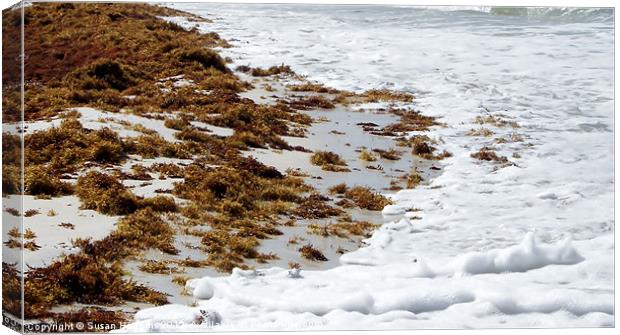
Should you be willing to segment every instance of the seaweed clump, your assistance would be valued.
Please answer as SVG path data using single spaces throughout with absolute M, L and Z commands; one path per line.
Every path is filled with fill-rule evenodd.
M 439 154 L 435 154 L 436 149 L 431 143 L 431 139 L 424 135 L 414 135 L 410 141 L 412 148 L 412 154 L 429 160 L 440 160 L 452 156 L 452 154 L 445 150 Z
M 487 137 L 491 136 L 495 133 L 489 129 L 481 127 L 482 128 L 476 129 L 470 129 L 467 133 L 468 136 Z
M 293 212 L 297 216 L 308 219 L 318 219 L 331 217 L 343 214 L 345 212 L 340 209 L 331 206 L 327 203 L 330 199 L 326 197 L 319 194 L 313 193 L 305 198 Z
M 287 65 L 282 64 L 278 66 L 272 66 L 266 69 L 260 68 L 261 67 L 252 68 L 245 66 L 241 66 L 237 67 L 237 71 L 246 72 L 250 73 L 253 77 L 263 77 L 277 75 L 291 75 L 295 72 Z
M 2 195 L 13 194 L 17 194 L 21 192 L 21 172 L 20 174 L 21 169 L 7 163 L 2 165 Z
M 75 193 L 81 199 L 83 209 L 88 209 L 95 210 L 103 214 L 114 215 L 127 215 L 133 213 L 137 210 L 143 208 L 147 208 L 159 212 L 176 212 L 178 208 L 173 198 L 159 195 L 151 198 L 141 198 L 136 196 L 123 185 L 115 176 L 97 171 L 91 171 L 78 178 Z
M 52 127 L 46 130 L 33 133 L 25 136 L 25 150 L 24 154 L 25 164 L 29 169 L 37 165 L 45 166 L 48 172 L 55 175 L 74 172 L 78 167 L 88 161 L 102 164 L 122 162 L 126 156 L 127 146 L 119 137 L 117 133 L 108 128 L 104 128 L 93 131 L 84 128 L 78 119 L 69 118 L 62 121 L 59 127 Z
M 394 149 L 385 150 L 381 149 L 373 149 L 373 152 L 378 153 L 381 158 L 389 160 L 399 160 L 402 154 L 398 151 Z
M 474 120 L 475 124 L 483 125 L 487 124 L 488 125 L 492 125 L 499 128 L 503 128 L 507 127 L 518 128 L 520 127 L 518 123 L 514 121 L 509 121 L 507 116 L 497 113 L 499 114 L 490 114 L 483 116 L 477 116 Z
M 352 201 L 361 208 L 376 211 L 380 211 L 387 205 L 391 204 L 392 202 L 381 194 L 371 191 L 368 187 L 360 186 L 356 186 L 348 189 L 344 192 L 344 196 Z
M 307 232 L 313 234 L 325 237 L 332 236 L 336 236 L 342 238 L 347 238 L 351 235 L 367 237 L 370 237 L 377 225 L 366 221 L 361 221 L 349 222 L 341 221 L 336 223 L 330 223 L 325 225 L 321 225 L 316 223 L 312 223 L 308 225 Z
M 382 131 L 373 132 L 378 135 L 392 136 L 398 133 L 417 131 L 428 131 L 432 126 L 439 125 L 435 117 L 426 116 L 417 111 L 409 110 L 402 111 L 400 110 L 389 110 L 394 114 L 399 116 L 400 118 L 399 122 L 387 126 L 380 130 Z
M 389 102 L 399 101 L 402 102 L 413 102 L 413 95 L 409 93 L 400 91 L 396 91 L 387 89 L 371 89 L 361 94 L 365 102 L 382 102 L 380 101 Z
M 336 203 L 339 205 L 346 208 L 357 206 L 364 209 L 373 210 L 382 210 L 387 205 L 391 204 L 392 202 L 381 194 L 374 192 L 369 188 L 364 186 L 357 186 L 349 188 L 346 184 L 342 183 L 333 186 L 329 188 L 329 192 L 333 194 L 337 194 L 345 198 Z
M 22 295 L 21 276 L 16 267 L 16 264 L 2 262 L 2 303 L 3 313 L 7 312 L 15 316 L 20 316 L 22 312 Z
M 176 273 L 179 271 L 177 268 L 168 266 L 167 262 L 163 261 L 149 260 L 142 264 L 139 268 L 140 270 L 148 273 L 159 274 L 167 274 Z
M 138 198 L 125 188 L 124 185 L 113 176 L 103 173 L 95 171 L 91 171 L 77 179 L 76 194 L 80 199 L 82 203 L 82 208 L 96 210 L 104 214 L 117 215 L 126 215 L 134 212 L 138 207 Z
M 416 169 L 406 176 L 406 185 L 408 189 L 411 189 L 417 187 L 423 180 L 422 176 L 420 174 Z
M 288 100 L 288 105 L 295 109 L 304 110 L 308 110 L 316 108 L 329 109 L 335 108 L 334 103 L 328 99 L 320 95 L 311 95 L 313 96 L 302 97 L 289 101 Z
M 228 72 L 229 70 L 226 65 L 225 60 L 217 53 L 212 50 L 208 49 L 200 48 L 196 48 L 189 50 L 185 51 L 180 54 L 180 59 L 183 61 L 192 62 L 196 62 L 203 66 L 206 69 L 213 68 L 219 71 L 224 72 Z
M 345 183 L 341 183 L 339 184 L 337 184 L 332 186 L 327 190 L 332 194 L 344 194 L 348 189 L 347 185 Z
M 140 199 L 139 204 L 139 208 L 150 208 L 157 212 L 178 212 L 178 207 L 173 198 L 168 196 L 164 196 L 158 195 L 150 198 Z
M 117 304 L 124 300 L 160 304 L 168 303 L 166 297 L 161 293 L 123 278 L 124 272 L 119 262 L 109 262 L 104 258 L 79 253 L 68 255 L 46 267 L 32 269 L 27 272 L 25 279 L 24 295 L 25 318 L 49 317 L 48 309 L 53 305 L 74 303 L 112 305 Z
M 342 92 L 334 88 L 326 87 L 325 85 L 318 83 L 306 82 L 300 83 L 302 84 L 297 84 L 287 85 L 286 88 L 291 91 L 298 92 L 314 92 L 321 93 L 338 94 Z
M 495 151 L 491 148 L 487 147 L 483 147 L 478 151 L 476 152 L 471 154 L 471 157 L 479 160 L 486 161 L 491 161 L 503 164 L 507 164 L 510 162 L 509 161 L 505 156 L 501 156 L 497 155 Z
M 123 218 L 117 223 L 116 230 L 111 233 L 108 238 L 108 242 L 115 242 L 111 245 L 119 244 L 123 244 L 125 249 L 130 253 L 134 250 L 145 250 L 151 248 L 157 249 L 168 254 L 177 254 L 178 250 L 174 246 L 175 232 L 166 221 L 151 208 L 145 208 Z
M 410 93 L 386 89 L 372 89 L 358 94 L 347 91 L 340 91 L 333 100 L 335 102 L 347 105 L 354 103 L 367 103 L 386 102 L 390 103 L 399 102 L 412 102 L 414 97 Z
M 346 172 L 350 171 L 347 167 L 346 169 L 347 164 L 341 156 L 335 153 L 327 151 L 317 151 L 311 155 L 310 160 L 313 165 L 320 166 L 323 170 L 335 172 Z
M 328 261 L 328 260 L 323 253 L 319 250 L 315 248 L 314 248 L 312 244 L 307 244 L 298 249 L 302 257 L 314 261 Z
M 368 162 L 376 161 L 377 159 L 375 155 L 371 152 L 367 150 L 363 149 L 360 151 L 359 158 L 360 160 Z
M 27 167 L 24 179 L 24 185 L 25 193 L 41 197 L 51 197 L 70 194 L 73 192 L 73 187 L 69 184 L 60 180 L 58 177 L 50 173 L 44 168 L 41 166 L 32 166 Z
M 113 60 L 103 58 L 105 59 L 99 59 L 88 65 L 79 71 L 73 73 L 75 84 L 83 89 L 94 89 L 98 90 L 113 89 L 118 91 L 122 91 L 136 84 L 136 80 L 132 74 L 135 70 L 128 66 Z
M 259 253 L 255 249 L 259 243 L 256 237 L 250 236 L 246 237 L 236 234 L 219 230 L 207 232 L 203 237 L 202 242 L 205 251 L 209 253 L 208 261 L 213 266 L 222 271 L 230 272 L 233 268 L 238 267 L 244 269 L 248 267 L 243 263 L 245 258 L 253 259 L 258 257 Z

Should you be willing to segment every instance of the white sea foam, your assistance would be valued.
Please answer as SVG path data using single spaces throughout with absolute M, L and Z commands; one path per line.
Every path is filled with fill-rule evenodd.
M 447 160 L 443 173 L 428 186 L 393 194 L 395 205 L 385 209 L 386 215 L 418 208 L 422 220 L 402 220 L 381 226 L 361 249 L 342 256 L 340 267 L 324 271 L 302 271 L 293 279 L 285 269 L 266 269 L 243 275 L 239 272 L 228 277 L 207 279 L 214 293 L 210 299 L 199 300 L 196 308 L 180 307 L 192 315 L 197 310 L 217 311 L 222 318 L 216 329 L 353 329 L 400 328 L 613 326 L 613 14 L 604 10 L 567 14 L 560 20 L 544 15 L 501 15 L 476 11 L 434 10 L 396 7 L 184 4 L 181 8 L 216 20 L 211 24 L 199 24 L 199 30 L 216 31 L 237 46 L 221 51 L 239 64 L 266 66 L 284 63 L 315 80 L 340 88 L 355 90 L 386 87 L 410 91 L 416 95 L 415 108 L 439 118 L 448 125 L 431 132 L 453 156 Z M 500 112 L 520 125 L 520 129 L 490 127 L 496 134 L 491 138 L 466 136 L 475 117 Z M 494 164 L 474 160 L 469 155 L 484 145 L 494 145 L 500 155 L 506 155 L 515 165 L 498 169 Z M 152 318 L 142 317 L 124 330 L 141 331 L 160 327 Z M 524 141 L 495 144 L 493 138 L 511 135 L 517 131 Z M 211 324 L 184 324 L 174 328 L 197 331 Z
M 139 332 L 168 329 L 172 323 L 175 329 L 198 331 L 214 327 L 221 330 L 242 329 L 297 329 L 310 328 L 317 329 L 414 327 L 437 328 L 507 326 L 543 326 L 590 325 L 609 326 L 613 324 L 613 292 L 603 286 L 592 285 L 592 279 L 611 278 L 612 269 L 604 259 L 613 249 L 613 240 L 610 235 L 578 243 L 586 252 L 583 259 L 567 241 L 552 245 L 535 242 L 534 236 L 528 235 L 521 245 L 482 253 L 464 254 L 448 265 L 441 264 L 449 259 L 435 259 L 436 264 L 430 264 L 421 259 L 414 262 L 406 257 L 392 258 L 392 262 L 374 266 L 346 265 L 324 271 L 302 271 L 298 277 L 291 277 L 285 269 L 277 268 L 237 272 L 228 277 L 206 278 L 190 281 L 187 286 L 195 291 L 207 290 L 209 294 L 194 307 L 171 305 L 139 311 L 134 322 L 123 330 Z M 200 310 L 218 311 L 222 324 L 200 323 Z M 381 235 L 381 230 L 374 235 Z

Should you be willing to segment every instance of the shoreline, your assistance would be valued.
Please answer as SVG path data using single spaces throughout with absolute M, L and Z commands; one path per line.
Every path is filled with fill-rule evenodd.
M 88 107 L 88 104 L 75 104 L 76 102 L 45 107 L 46 112 L 29 112 L 24 131 L 28 150 L 33 142 L 37 145 L 47 145 L 36 141 L 45 141 L 45 136 L 57 136 L 66 132 L 83 133 L 84 135 L 71 135 L 74 136 L 100 136 L 111 129 L 118 134 L 116 141 L 120 147 L 132 148 L 136 144 L 128 144 L 135 138 L 142 142 L 141 138 L 147 139 L 154 131 L 163 135 L 162 139 L 154 139 L 160 145 L 177 146 L 173 150 L 194 150 L 195 154 L 173 153 L 172 160 L 163 161 L 160 153 L 150 153 L 148 148 L 137 147 L 137 152 L 131 152 L 125 157 L 109 150 L 117 150 L 111 147 L 100 147 L 103 160 L 99 162 L 86 161 L 77 163 L 77 165 L 62 166 L 56 176 L 49 176 L 52 189 L 30 193 L 42 199 L 32 198 L 26 202 L 24 211 L 30 210 L 35 219 L 47 213 L 47 216 L 58 222 L 57 228 L 50 226 L 47 229 L 57 230 L 57 233 L 71 232 L 72 237 L 61 243 L 48 239 L 41 227 L 30 227 L 34 233 L 32 239 L 32 251 L 27 251 L 28 257 L 47 258 L 46 265 L 31 270 L 29 272 L 47 272 L 49 267 L 70 266 L 68 262 L 80 257 L 100 257 L 92 252 L 104 252 L 103 257 L 120 264 L 136 274 L 114 280 L 132 280 L 136 277 L 140 287 L 144 284 L 148 285 L 144 287 L 152 293 L 147 293 L 153 297 L 136 298 L 145 299 L 156 299 L 152 301 L 190 301 L 183 297 L 186 291 L 174 283 L 178 279 L 180 285 L 189 278 L 205 274 L 201 268 L 206 266 L 230 270 L 235 266 L 246 267 L 247 260 L 253 266 L 264 267 L 266 262 L 285 267 L 287 265 L 294 269 L 317 269 L 338 266 L 337 260 L 341 254 L 357 248 L 362 238 L 370 236 L 374 228 L 373 221 L 380 223 L 384 221 L 379 209 L 383 206 L 371 210 L 352 210 L 358 206 L 374 206 L 372 203 L 361 205 L 361 201 L 368 201 L 364 197 L 385 199 L 380 193 L 394 191 L 399 179 L 406 179 L 412 158 L 402 159 L 402 154 L 409 151 L 405 138 L 397 138 L 400 144 L 390 138 L 394 138 L 399 133 L 390 130 L 383 135 L 384 129 L 392 125 L 399 126 L 393 129 L 415 127 L 416 129 L 427 130 L 432 121 L 412 113 L 412 117 L 403 122 L 402 107 L 389 107 L 390 109 L 395 108 L 393 113 L 379 110 L 370 112 L 382 115 L 380 125 L 367 126 L 352 123 L 347 128 L 341 128 L 338 122 L 333 123 L 329 119 L 330 114 L 338 115 L 351 108 L 349 106 L 380 101 L 399 101 L 401 99 L 410 100 L 411 96 L 407 94 L 387 90 L 368 91 L 360 94 L 326 88 L 318 83 L 309 83 L 288 68 L 250 69 L 252 72 L 249 76 L 243 72 L 231 72 L 222 67 L 224 89 L 232 89 L 233 96 L 224 96 L 226 100 L 232 98 L 233 104 L 238 101 L 234 90 L 239 90 L 242 100 L 244 95 L 251 98 L 243 103 L 256 106 L 271 106 L 265 108 L 280 109 L 293 116 L 282 114 L 273 115 L 277 118 L 284 117 L 286 123 L 294 124 L 298 133 L 279 133 L 281 129 L 264 137 L 256 137 L 257 134 L 251 128 L 239 127 L 237 119 L 222 119 L 207 118 L 203 116 L 185 121 L 191 114 L 162 109 L 153 113 L 131 107 L 137 102 L 144 103 L 140 92 L 149 92 L 144 85 L 153 85 L 146 82 L 137 90 L 123 86 L 115 87 L 114 85 L 120 85 L 115 78 L 104 78 L 107 81 L 84 86 L 87 90 L 97 90 L 106 85 L 112 85 L 112 89 L 123 91 L 122 104 L 127 107 L 109 107 L 113 100 L 100 105 L 99 102 Z M 276 188 L 266 204 L 272 207 L 261 207 L 261 211 L 266 211 L 264 216 L 273 211 L 280 218 L 267 224 L 271 227 L 257 228 L 256 223 L 260 223 L 260 219 L 256 223 L 246 222 L 248 229 L 267 229 L 267 234 L 257 231 L 243 237 L 238 242 L 227 242 L 228 236 L 215 234 L 217 225 L 207 229 L 200 228 L 203 224 L 196 222 L 197 208 L 190 189 L 185 190 L 179 187 L 191 176 L 186 174 L 184 180 L 182 171 L 196 163 L 196 161 L 207 158 L 208 164 L 200 168 L 209 170 L 209 166 L 227 165 L 228 158 L 199 157 L 204 154 L 190 147 L 183 148 L 190 141 L 191 143 L 204 143 L 209 147 L 214 139 L 220 143 L 213 143 L 221 147 L 229 138 L 240 138 L 234 141 L 245 141 L 238 144 L 239 152 L 248 152 L 245 158 L 237 158 L 258 166 L 249 168 L 270 171 L 273 168 L 260 163 L 261 160 L 268 165 L 273 158 L 281 155 L 285 159 L 289 153 L 300 153 L 301 160 L 286 168 L 274 169 L 273 173 L 279 174 L 288 171 L 287 182 L 294 188 L 290 190 Z M 342 172 L 325 172 L 327 166 L 319 166 L 311 170 L 311 177 L 307 177 L 305 166 L 309 166 L 311 151 L 306 148 L 313 143 L 307 140 L 300 141 L 319 124 L 333 128 L 326 136 L 346 136 L 348 132 L 359 132 L 360 135 L 350 138 L 351 153 L 347 154 L 345 165 L 358 164 L 358 153 L 372 149 L 378 150 L 375 153 L 365 153 L 373 161 L 353 168 L 360 177 L 365 174 L 381 176 L 385 174 L 385 177 L 381 177 L 368 189 L 365 182 L 358 177 L 349 177 L 350 182 L 345 183 L 358 193 L 343 193 L 332 201 L 330 188 L 341 183 L 338 178 L 352 173 L 348 167 L 341 168 Z M 148 206 L 156 211 L 161 211 L 165 224 L 178 226 L 184 233 L 170 235 L 174 243 L 167 246 L 152 245 L 164 252 L 149 252 L 153 248 L 142 243 L 151 243 L 147 236 L 144 242 L 135 241 L 137 249 L 122 251 L 121 254 L 128 253 L 120 258 L 106 256 L 105 250 L 111 247 L 102 243 L 114 243 L 115 236 L 121 233 L 119 223 L 105 228 L 103 225 L 96 228 L 91 227 L 97 220 L 87 223 L 80 216 L 91 217 L 92 215 L 87 212 L 89 209 L 104 214 L 101 218 L 104 221 L 140 220 L 139 215 L 154 215 L 138 208 Z M 119 178 L 121 185 L 112 187 L 121 187 L 117 192 L 129 199 L 137 199 L 138 213 L 126 215 L 127 208 L 109 207 L 107 203 L 92 202 L 87 198 L 102 191 L 96 188 L 82 191 L 84 187 L 92 187 L 86 184 L 86 178 L 95 178 L 96 183 L 102 183 L 97 180 L 105 177 L 106 174 Z M 208 81 L 199 83 L 195 74 L 190 75 L 164 72 L 175 75 L 156 79 L 153 83 L 163 94 L 188 94 L 192 89 L 194 95 L 212 96 L 217 90 L 205 90 L 199 87 Z M 90 308 L 83 301 L 75 301 L 82 304 L 81 310 L 72 308 L 72 304 L 66 305 L 62 303 L 49 305 L 56 311 L 28 312 L 34 320 L 51 316 L 52 318 L 74 318 Z M 229 245 L 227 243 L 240 243 L 240 249 L 232 252 L 241 252 L 239 260 L 232 264 L 211 263 L 203 258 L 210 253 L 219 253 L 228 248 L 237 248 L 236 244 Z M 121 15 L 131 15 L 132 8 L 138 8 L 137 10 L 154 10 L 177 15 L 185 15 L 168 8 L 162 10 L 147 6 L 119 7 Z M 365 137 L 364 133 L 376 132 L 369 137 L 377 138 L 384 148 L 368 147 L 355 142 Z M 139 75 L 129 65 L 120 65 L 119 77 L 127 77 L 126 79 Z M 44 211 L 46 204 L 50 200 L 60 203 L 52 207 L 60 208 L 70 206 L 76 212 L 66 213 L 49 209 Z M 88 313 L 97 313 L 97 317 L 124 320 L 128 315 L 107 316 L 106 308 L 98 311 L 92 310 Z M 317 257 L 317 260 L 305 260 L 297 251 L 306 248 L 317 255 L 308 257 Z M 227 47 L 227 42 L 212 34 L 205 34 L 207 40 L 216 41 L 215 45 Z M 107 60 L 108 63 L 95 60 L 95 66 L 106 66 L 106 72 L 119 66 Z M 400 168 L 389 168 L 383 172 L 382 163 L 402 162 L 405 164 Z M 302 195 L 318 191 L 324 195 L 313 197 L 301 198 L 290 191 L 297 192 Z M 350 116 L 362 116 L 356 123 L 364 123 L 364 115 L 371 115 L 360 111 L 349 112 Z M 72 192 L 77 192 L 77 199 L 81 204 L 66 203 L 67 197 L 75 197 Z M 207 249 L 200 247 L 202 237 L 202 245 L 207 237 L 202 234 L 212 234 L 209 238 L 217 238 L 205 245 Z M 319 107 L 319 114 L 315 113 L 312 117 L 305 113 L 312 113 L 317 108 L 315 104 L 326 104 L 324 107 Z M 299 203 L 300 207 L 291 212 L 290 205 L 286 202 Z M 225 210 L 233 210 L 242 215 L 241 218 L 246 215 L 242 213 L 246 210 L 221 207 Z M 197 22 L 198 18 L 192 14 L 187 17 L 188 22 Z M 406 150 L 388 152 L 387 149 L 400 146 Z M 255 150 L 263 150 L 259 157 L 263 158 L 256 162 L 252 156 L 260 152 Z M 67 81 L 67 85 L 75 85 L 71 76 L 61 80 Z M 27 192 L 32 192 L 34 186 L 28 186 L 29 169 L 27 172 Z M 44 5 L 34 6 L 29 9 L 35 11 L 45 8 Z M 141 166 L 144 159 L 155 159 L 148 165 Z M 286 138 L 294 144 L 292 147 L 278 137 Z M 54 112 L 51 115 L 49 110 L 61 107 L 60 113 Z M 68 150 L 64 148 L 49 148 L 36 150 Z M 97 13 L 101 9 L 94 6 L 90 13 Z M 5 250 L 8 245 L 10 249 L 16 247 L 8 244 L 11 240 L 5 241 Z M 64 12 L 74 10 L 74 7 L 63 7 Z M 294 213 L 288 220 L 281 214 Z M 321 180 L 328 175 L 334 176 L 326 182 Z M 80 240 L 99 235 L 100 237 L 92 240 Z M 113 185 L 117 182 L 112 179 L 104 182 Z M 117 201 L 113 195 L 104 201 Z M 209 64 L 207 75 L 214 75 Z M 107 95 L 114 93 L 107 88 L 103 91 Z M 196 32 L 186 30 L 182 34 L 196 34 Z M 287 225 L 302 225 L 292 230 Z M 191 104 L 189 113 L 197 113 Z M 431 175 L 425 172 L 423 179 L 426 180 Z M 28 309 L 37 306 L 27 302 Z M 263 88 L 249 89 L 249 86 L 259 86 Z M 322 262 L 318 260 L 325 257 L 329 262 Z M 55 191 L 54 188 L 66 189 L 66 191 Z M 169 174 L 168 170 L 182 170 Z M 4 211 L 13 211 L 12 208 L 3 208 Z M 88 230 L 97 229 L 96 235 Z M 381 156 L 390 154 L 389 160 Z M 94 298 L 95 306 L 101 304 Z M 26 163 L 28 170 L 33 163 Z M 160 173 L 159 181 L 154 173 Z M 210 213 L 205 219 L 212 220 Z M 258 240 L 252 235 L 260 234 Z M 182 53 L 179 55 L 182 57 L 190 57 Z M 216 245 L 224 249 L 213 249 Z M 272 206 L 269 201 L 277 200 Z M 159 16 L 157 20 L 166 22 Z M 85 72 L 90 77 L 93 72 Z M 30 282 L 31 277 L 27 277 L 26 282 Z M 336 106 L 328 101 L 334 100 Z M 165 195 L 172 193 L 173 198 Z M 43 75 L 44 80 L 51 80 Z M 267 146 L 260 142 L 267 141 Z M 30 154 L 26 154 L 27 159 L 30 159 Z M 165 295 L 173 294 L 168 299 Z M 176 25 L 176 23 L 167 23 L 168 25 Z M 173 257 L 165 256 L 167 252 Z M 192 99 L 203 99 L 201 96 Z M 406 122 L 414 122 L 407 126 Z M 256 149 L 249 150 L 253 145 Z M 243 80 L 233 78 L 243 77 Z M 342 154 L 336 150 L 336 155 Z M 180 215 L 173 213 L 180 211 Z M 336 221 L 329 218 L 336 217 Z M 307 86 L 294 86 L 300 84 Z M 318 148 L 311 150 L 317 152 Z M 50 167 L 36 169 L 49 169 Z M 175 30 L 174 26 L 168 26 Z M 43 91 L 42 94 L 50 94 Z M 415 122 L 421 122 L 418 126 Z M 235 206 L 239 204 L 229 203 Z M 282 228 L 276 228 L 279 224 Z M 235 259 L 239 256 L 231 256 Z

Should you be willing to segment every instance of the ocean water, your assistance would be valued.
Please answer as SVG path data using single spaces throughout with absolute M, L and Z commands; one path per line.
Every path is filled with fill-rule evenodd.
M 427 186 L 395 193 L 390 213 L 417 207 L 422 219 L 384 224 L 361 249 L 342 256 L 340 267 L 324 271 L 307 271 L 304 278 L 293 282 L 282 269 L 269 269 L 260 276 L 238 272 L 225 279 L 203 278 L 200 285 L 214 289 L 214 298 L 201 303 L 202 308 L 213 308 L 228 322 L 250 321 L 253 329 L 298 329 L 310 324 L 333 329 L 374 328 L 535 327 L 613 326 L 613 288 L 614 214 L 613 202 L 614 60 L 613 10 L 609 9 L 364 6 L 177 4 L 177 8 L 213 19 L 212 23 L 198 25 L 200 30 L 217 32 L 235 46 L 221 51 L 239 64 L 265 67 L 285 63 L 309 78 L 337 88 L 357 91 L 382 87 L 412 92 L 416 98 L 413 107 L 446 123 L 428 133 L 454 156 L 445 160 L 444 172 Z M 485 126 L 495 133 L 488 137 L 467 136 L 469 130 L 481 128 L 473 118 L 500 114 L 519 128 Z M 473 159 L 469 156 L 484 146 L 492 146 L 514 164 L 506 167 Z M 148 322 L 155 311 L 145 311 L 141 322 Z M 190 316 L 197 311 L 179 309 L 179 313 Z M 521 140 L 496 143 L 499 137 Z M 146 323 L 138 323 L 130 329 L 142 330 Z M 230 324 L 223 329 L 244 329 Z
M 521 239 L 526 232 L 536 230 L 547 240 L 557 240 L 571 233 L 576 238 L 591 238 L 613 230 L 613 9 L 530 8 L 442 7 L 300 5 L 178 4 L 179 8 L 214 20 L 202 28 L 217 32 L 235 46 L 221 51 L 239 64 L 264 67 L 284 63 L 310 78 L 341 89 L 357 90 L 384 87 L 412 92 L 416 96 L 415 108 L 427 114 L 441 117 L 448 127 L 435 132 L 446 148 L 455 154 L 443 179 L 437 182 L 446 187 L 438 192 L 411 192 L 407 195 L 414 203 L 427 202 L 429 197 L 453 209 L 448 219 L 459 224 L 443 222 L 455 236 L 449 237 L 453 242 L 442 252 L 484 249 L 503 246 Z M 489 171 L 472 163 L 469 154 L 488 142 L 464 135 L 474 127 L 470 120 L 489 111 L 505 113 L 520 124 L 519 131 L 525 142 L 497 147 L 508 155 L 516 151 L 523 157 L 514 161 L 518 167 Z M 438 206 L 429 205 L 431 211 Z

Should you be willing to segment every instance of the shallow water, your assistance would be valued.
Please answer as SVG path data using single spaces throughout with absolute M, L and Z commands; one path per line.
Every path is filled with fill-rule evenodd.
M 343 183 L 349 186 L 365 186 L 385 195 L 395 194 L 389 189 L 391 181 L 397 181 L 416 167 L 426 183 L 440 173 L 442 169 L 430 170 L 430 166 L 441 167 L 441 162 L 432 162 L 412 155 L 410 148 L 397 148 L 394 138 L 370 134 L 357 124 L 361 122 L 376 124 L 380 128 L 399 121 L 399 117 L 381 110 L 370 109 L 360 110 L 359 107 L 337 105 L 335 109 L 316 109 L 302 112 L 316 120 L 306 130 L 306 137 L 283 137 L 291 146 L 301 146 L 312 151 L 326 150 L 337 153 L 345 161 L 351 172 L 328 172 L 310 163 L 311 152 L 274 150 L 270 149 L 254 149 L 244 152 L 245 156 L 250 156 L 283 172 L 291 169 L 307 175 L 304 180 L 322 194 L 328 195 L 330 187 Z M 327 269 L 340 265 L 339 259 L 343 251 L 350 252 L 357 249 L 361 244 L 363 237 L 353 235 L 346 238 L 331 236 L 324 237 L 307 233 L 307 228 L 310 223 L 325 225 L 335 222 L 334 218 L 328 219 L 309 219 L 297 220 L 296 225 L 292 227 L 283 226 L 279 228 L 284 234 L 261 241 L 258 251 L 268 253 L 273 252 L 280 258 L 267 264 L 247 263 L 258 268 L 272 266 L 287 268 L 289 262 L 295 262 L 310 270 Z M 240 77 L 253 83 L 256 88 L 240 94 L 259 103 L 274 103 L 278 99 L 294 96 L 317 94 L 304 92 L 289 92 L 284 88 L 288 79 L 282 79 L 277 81 L 257 79 L 238 73 Z M 346 209 L 352 220 L 366 221 L 378 224 L 398 219 L 403 215 L 384 216 L 380 211 L 373 211 L 357 208 Z M 360 149 L 370 150 L 375 149 L 396 149 L 403 155 L 397 160 L 387 160 L 378 156 L 375 162 L 366 162 L 359 159 Z M 298 249 L 305 244 L 310 244 L 322 251 L 328 260 L 324 262 L 309 261 L 300 256 Z M 297 245 L 288 243 L 290 238 L 303 238 Z M 273 91 L 268 92 L 260 87 L 267 82 Z M 368 169 L 369 165 L 379 169 Z M 333 203 L 340 199 L 333 197 Z M 402 180 L 398 183 L 403 186 Z
M 363 122 L 369 122 L 377 124 L 379 128 L 398 121 L 397 117 L 387 114 L 346 111 L 341 107 L 334 110 L 320 110 L 305 112 L 314 118 L 325 118 L 330 121 L 319 122 L 310 126 L 308 135 L 303 138 L 285 137 L 286 142 L 294 146 L 302 146 L 313 151 L 331 151 L 340 155 L 346 162 L 351 172 L 332 172 L 324 171 L 319 167 L 310 164 L 310 153 L 300 152 L 283 152 L 278 154 L 268 150 L 255 150 L 248 153 L 264 163 L 275 167 L 282 171 L 298 168 L 302 171 L 314 176 L 320 176 L 322 179 L 308 179 L 309 183 L 323 193 L 327 193 L 328 188 L 337 184 L 344 183 L 350 186 L 361 185 L 370 187 L 380 193 L 395 193 L 389 191 L 390 181 L 409 173 L 413 169 L 417 167 L 424 173 L 425 179 L 430 179 L 428 168 L 431 164 L 427 161 L 411 155 L 411 148 L 400 148 L 395 145 L 395 141 L 388 137 L 373 135 L 366 132 L 356 123 Z M 369 151 L 373 149 L 389 150 L 394 149 L 402 154 L 401 158 L 397 160 L 381 159 L 377 153 L 377 160 L 372 162 L 366 162 L 359 159 L 359 151 L 363 148 Z M 369 169 L 368 166 L 380 168 L 379 170 Z M 334 130 L 344 134 L 335 134 Z M 435 163 L 434 166 L 440 166 L 440 163 Z

